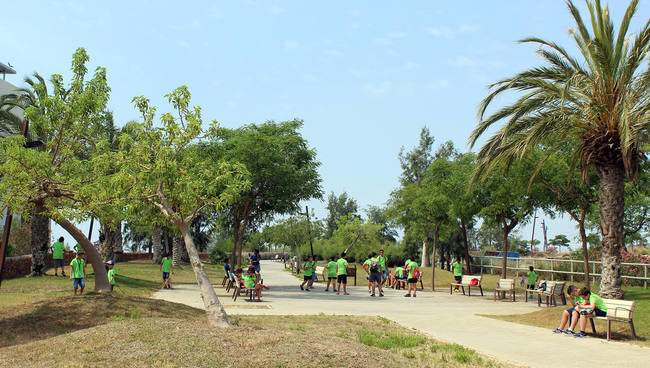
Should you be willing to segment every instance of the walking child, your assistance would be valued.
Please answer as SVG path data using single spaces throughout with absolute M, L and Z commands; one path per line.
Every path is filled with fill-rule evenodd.
M 86 266 L 85 260 L 83 258 L 84 254 L 83 250 L 77 252 L 76 258 L 71 261 L 70 266 L 71 267 L 70 274 L 70 280 L 73 280 L 74 295 L 78 295 L 77 294 L 78 287 L 80 290 L 79 295 L 83 294 L 85 286 Z
M 59 267 L 61 268 L 62 276 L 65 276 L 64 267 L 64 254 L 63 252 L 65 247 L 64 244 L 64 237 L 60 237 L 57 242 L 53 243 L 51 249 L 52 247 L 52 256 L 54 264 L 55 276 L 59 276 L 57 271 Z
M 385 284 L 389 274 L 386 265 L 386 258 L 384 255 L 384 250 L 380 249 L 378 258 L 379 264 L 381 268 L 381 285 L 383 289 L 384 284 Z
M 371 290 L 370 271 L 370 266 L 372 255 L 372 253 L 369 253 L 366 260 L 363 264 L 362 267 L 366 273 L 367 274 L 366 279 L 367 279 L 368 293 L 371 294 Z
M 160 269 L 162 272 L 163 283 L 162 288 L 172 289 L 171 284 L 171 274 L 173 274 L 173 260 L 171 256 L 167 253 L 161 260 Z
M 114 289 L 114 287 L 116 283 L 115 277 L 116 273 L 114 266 L 115 262 L 113 260 L 109 260 L 106 264 L 108 269 L 107 276 L 108 274 L 108 279 L 110 286 L 111 293 Z
M 407 260 L 405 266 L 405 267 L 408 272 L 408 281 L 407 279 L 408 287 L 408 292 L 403 296 L 407 297 L 411 297 L 411 290 L 413 290 L 413 297 L 416 297 L 417 289 L 417 274 L 419 274 L 418 265 L 415 261 Z
M 527 283 L 527 289 L 529 289 L 534 290 L 535 288 L 536 283 L 537 275 L 534 271 L 534 267 L 533 266 L 529 266 L 529 270 L 526 274 L 528 278 Z M 532 299 L 532 295 L 528 297 L 530 298 L 528 299 Z
M 330 283 L 332 286 L 333 291 L 336 291 L 336 275 L 337 277 L 336 268 L 337 264 L 335 260 L 336 259 L 333 255 L 327 265 L 328 269 L 328 277 L 326 289 L 323 291 L 329 291 Z
M 337 290 L 336 294 L 338 295 L 340 294 L 341 284 L 343 284 L 344 295 L 349 295 L 346 289 L 347 279 L 347 275 L 348 263 L 346 259 L 345 260 L 346 254 L 341 252 L 341 257 L 337 261 L 336 271 L 337 273 Z
M 310 287 L 313 282 L 312 278 L 313 268 L 313 259 L 310 255 L 307 261 L 304 265 L 303 281 L 300 285 L 300 289 L 306 291 L 310 291 L 309 287 Z M 304 286 L 306 283 L 308 287 L 304 288 Z
M 460 257 L 459 257 L 452 265 L 454 280 L 455 278 L 456 283 L 460 283 L 462 280 L 462 273 L 463 265 L 462 265 Z M 455 292 L 459 292 L 459 286 L 456 286 L 454 289 Z

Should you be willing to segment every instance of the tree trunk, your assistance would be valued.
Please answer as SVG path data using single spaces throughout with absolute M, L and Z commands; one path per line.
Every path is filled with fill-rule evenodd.
M 226 313 L 216 294 L 212 285 L 206 273 L 190 234 L 188 224 L 183 223 L 177 226 L 181 232 L 190 260 L 191 265 L 201 292 L 201 296 L 204 304 L 208 321 L 211 326 L 216 327 L 229 327 L 231 326 Z
M 153 258 L 153 263 L 160 264 L 162 257 L 163 250 L 162 243 L 162 230 L 160 226 L 156 226 L 153 228 L 152 235 Z
M 585 288 L 589 288 L 590 283 L 589 266 L 589 261 L 587 241 L 584 224 L 584 215 L 587 211 L 583 211 L 583 215 L 581 220 L 579 223 L 579 230 L 582 243 L 584 262 Z
M 600 296 L 605 298 L 622 299 L 624 294 L 621 288 L 622 281 L 621 276 L 621 249 L 623 242 L 624 191 L 624 170 L 622 166 L 616 166 L 612 167 L 599 167 L 598 170 L 600 177 L 600 198 L 599 200 L 600 226 L 602 238 L 602 264 L 600 288 Z
M 101 259 L 101 256 L 84 233 L 73 224 L 65 219 L 54 220 L 70 234 L 80 245 L 84 250 L 86 255 L 87 263 L 91 264 L 93 268 L 95 280 L 95 292 L 106 292 L 110 291 L 110 285 L 108 281 L 106 269 Z
M 113 259 L 117 262 L 123 262 L 123 239 L 121 230 L 122 226 L 121 220 L 112 231 L 112 238 L 111 245 L 113 253 Z
M 189 253 L 188 252 L 186 247 L 184 243 L 184 239 L 182 237 L 181 239 L 181 259 L 182 263 L 190 263 Z
M 438 238 L 439 234 L 440 224 L 436 223 L 435 225 L 434 232 L 434 239 L 432 253 L 432 291 L 435 291 L 435 274 L 436 250 L 438 247 Z
M 46 260 L 50 237 L 49 232 L 49 217 L 42 215 L 45 209 L 42 205 L 35 206 L 30 224 L 31 237 L 30 242 L 32 253 L 32 266 L 30 276 L 40 276 L 44 275 L 46 268 Z
M 173 262 L 173 266 L 178 266 L 182 264 L 182 240 L 183 238 L 175 235 L 173 238 L 172 243 L 172 248 L 173 256 L 172 254 Z
M 111 225 L 107 222 L 102 221 L 100 226 L 99 239 L 99 251 L 103 262 L 114 259 L 113 247 L 112 245 L 114 234 L 114 230 L 111 229 Z
M 429 259 L 427 255 L 427 247 L 428 237 L 425 237 L 422 244 L 422 256 L 421 267 L 429 267 L 430 265 Z
M 471 266 L 469 250 L 469 245 L 468 241 L 466 225 L 464 219 L 461 218 L 461 228 L 463 236 L 464 248 L 465 252 L 466 270 L 467 274 L 472 274 L 471 270 Z
M 509 231 L 508 226 L 505 219 L 505 216 L 502 215 L 501 217 L 503 229 L 503 259 L 501 276 L 502 280 L 507 278 L 507 264 L 508 242 L 508 237 Z
M 238 251 L 238 248 L 239 230 L 241 226 L 241 222 L 236 218 L 234 218 L 233 233 L 233 244 L 231 256 L 231 261 L 233 265 L 237 267 L 241 267 L 241 262 L 240 255 Z

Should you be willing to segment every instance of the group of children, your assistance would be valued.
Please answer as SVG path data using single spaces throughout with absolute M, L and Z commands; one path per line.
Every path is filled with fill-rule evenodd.
M 607 308 L 605 303 L 598 295 L 594 294 L 587 288 L 579 289 L 571 284 L 567 289 L 567 294 L 571 302 L 572 307 L 564 311 L 561 318 L 559 327 L 553 330 L 553 333 L 571 335 L 578 338 L 582 338 L 586 336 L 585 330 L 587 321 L 591 318 L 595 317 L 605 317 L 607 314 Z M 575 327 L 579 324 L 580 331 L 575 333 Z M 565 330 L 568 323 L 569 327 Z
M 232 271 L 228 258 L 225 258 L 223 268 L 226 275 L 235 279 L 235 281 L 240 283 L 239 287 L 243 289 L 250 289 L 257 298 L 255 301 L 262 302 L 261 298 L 262 290 L 268 288 L 267 286 L 263 285 L 261 277 L 260 259 L 259 251 L 255 251 L 254 258 L 251 256 L 251 264 L 244 273 L 242 268 L 240 267 Z

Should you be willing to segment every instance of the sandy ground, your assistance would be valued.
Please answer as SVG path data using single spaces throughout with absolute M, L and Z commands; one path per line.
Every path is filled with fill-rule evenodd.
M 524 303 L 519 295 L 518 302 L 493 301 L 491 295 L 466 297 L 461 294 L 450 295 L 446 292 L 418 292 L 417 298 L 406 298 L 403 291 L 387 289 L 384 297 L 370 297 L 365 286 L 348 287 L 349 296 L 325 292 L 322 282 L 311 292 L 300 291 L 298 279 L 283 270 L 283 264 L 270 261 L 262 261 L 262 275 L 265 283 L 271 289 L 263 293 L 263 303 L 250 303 L 243 297 L 234 302 L 221 286 L 221 280 L 212 280 L 220 287 L 214 287 L 228 314 L 282 315 L 328 314 L 337 315 L 378 315 L 392 320 L 408 328 L 416 329 L 439 340 L 457 343 L 498 359 L 525 366 L 540 367 L 588 366 L 607 367 L 636 367 L 647 366 L 650 356 L 650 349 L 624 343 L 595 338 L 576 339 L 570 336 L 553 334 L 550 330 L 501 321 L 478 316 L 478 314 L 512 314 L 532 312 L 538 309 L 537 303 Z M 197 285 L 176 285 L 172 290 L 162 289 L 152 297 L 197 307 L 204 308 Z

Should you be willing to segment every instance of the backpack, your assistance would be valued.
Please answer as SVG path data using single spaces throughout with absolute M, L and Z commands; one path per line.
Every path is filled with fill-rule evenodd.
M 413 274 L 413 278 L 414 278 L 418 279 L 420 276 L 420 271 L 417 269 L 415 269 Z
M 470 285 L 474 286 L 478 285 L 478 280 L 477 278 L 473 278 L 470 283 Z
M 373 272 L 378 272 L 379 270 L 379 266 L 377 261 L 375 260 L 370 262 L 370 271 Z

